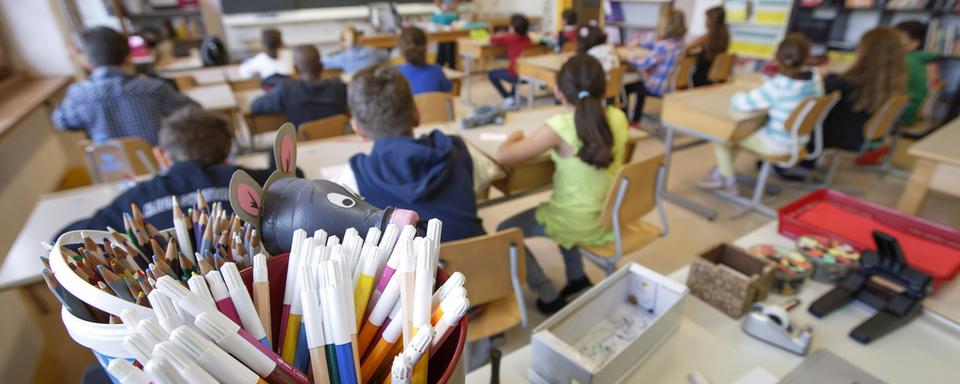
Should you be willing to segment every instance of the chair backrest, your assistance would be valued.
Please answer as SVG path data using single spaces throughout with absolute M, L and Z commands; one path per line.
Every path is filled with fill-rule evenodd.
M 811 97 L 804 100 L 795 107 L 785 122 L 784 127 L 792 134 L 795 130 L 798 137 L 810 135 L 823 120 L 835 104 L 839 101 L 840 97 L 839 91 L 834 91 L 827 95 L 819 97 Z
M 420 119 L 420 124 L 454 121 L 456 118 L 454 104 L 454 98 L 452 94 L 444 92 L 429 92 L 419 94 L 414 96 Z
M 552 53 L 551 49 L 546 46 L 537 44 L 530 47 L 521 52 L 520 57 L 529 57 L 542 55 Z
M 717 83 L 722 83 L 728 81 L 732 73 L 732 70 L 737 57 L 732 53 L 720 53 L 714 57 L 708 73 L 707 78 L 710 82 Z
M 892 97 L 881 105 L 879 109 L 871 115 L 870 119 L 864 124 L 863 131 L 865 142 L 865 146 L 871 141 L 887 138 L 892 132 L 893 128 L 905 110 L 909 102 L 909 98 L 906 94 Z
M 613 98 L 615 102 L 615 106 L 619 108 L 620 106 L 620 95 L 623 89 L 623 68 L 620 65 L 607 72 L 607 80 L 604 98 L 607 99 Z
M 920 107 L 918 116 L 919 120 L 930 121 L 933 117 L 933 110 L 941 95 L 944 88 L 944 82 L 937 82 L 929 87 L 927 94 L 923 100 Z
M 656 207 L 657 181 L 659 171 L 663 163 L 664 157 L 662 153 L 639 161 L 624 164 L 614 179 L 604 203 L 602 220 L 609 227 L 613 226 L 613 216 L 616 209 L 617 197 L 625 180 L 627 190 L 623 191 L 624 198 L 619 209 L 619 223 L 634 223 Z
M 286 115 L 281 113 L 282 114 L 253 115 L 246 115 L 250 135 L 255 135 L 263 133 L 276 131 L 283 124 L 287 121 Z
M 577 42 L 575 41 L 566 41 L 561 48 L 562 53 L 563 52 L 576 52 L 577 50 Z
M 696 65 L 696 56 L 688 56 L 683 58 L 672 71 L 668 80 L 668 92 L 673 92 L 673 91 L 686 89 L 692 86 L 692 78 Z
M 440 253 L 440 260 L 447 271 L 459 271 L 465 275 L 464 287 L 470 294 L 470 305 L 475 306 L 496 301 L 501 299 L 514 297 L 509 254 L 511 246 L 515 249 L 517 258 L 516 263 L 516 271 L 521 283 L 525 282 L 524 239 L 522 231 L 518 228 L 511 228 L 496 233 L 441 244 Z
M 300 140 L 315 140 L 345 135 L 348 129 L 347 125 L 349 122 L 349 116 L 342 114 L 336 115 L 303 123 L 298 128 Z
M 87 140 L 82 141 L 78 144 L 83 148 L 84 159 L 92 181 L 98 183 L 120 181 L 132 176 L 157 173 L 158 165 L 152 153 L 150 144 L 140 138 L 118 138 L 109 140 L 100 144 L 95 144 Z

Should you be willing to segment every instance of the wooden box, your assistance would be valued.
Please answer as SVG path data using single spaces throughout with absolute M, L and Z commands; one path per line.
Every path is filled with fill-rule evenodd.
M 695 258 L 691 263 L 687 281 L 687 285 L 693 295 L 733 318 L 738 318 L 748 311 L 753 303 L 764 300 L 770 292 L 775 266 L 770 262 L 753 256 L 743 250 L 728 244 L 721 244 Z

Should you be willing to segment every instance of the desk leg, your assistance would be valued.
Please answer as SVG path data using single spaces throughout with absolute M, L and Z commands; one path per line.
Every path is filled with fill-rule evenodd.
M 675 204 L 705 218 L 712 222 L 717 216 L 717 211 L 711 208 L 702 205 L 685 197 L 675 194 L 666 190 L 667 186 L 668 176 L 672 159 L 673 145 L 675 134 L 675 128 L 669 124 L 664 124 L 666 131 L 666 135 L 664 143 L 664 176 L 661 185 L 661 196 L 665 199 Z
M 463 91 L 466 95 L 465 98 L 467 106 L 473 106 L 471 89 L 472 79 L 472 63 L 473 59 L 465 55 L 459 55 L 462 57 L 462 61 L 465 74 L 465 77 L 463 83 Z
M 937 167 L 937 163 L 927 159 L 917 159 L 910 178 L 898 204 L 897 209 L 906 213 L 913 215 L 918 211 L 922 204 L 927 193 L 929 183 Z

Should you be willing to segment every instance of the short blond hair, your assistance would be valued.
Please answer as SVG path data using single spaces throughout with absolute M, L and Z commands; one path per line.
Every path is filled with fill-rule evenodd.
M 658 23 L 657 30 L 658 37 L 662 39 L 675 38 L 681 38 L 685 35 L 687 31 L 685 23 L 685 17 L 682 11 L 674 9 L 665 9 L 661 14 L 660 19 Z

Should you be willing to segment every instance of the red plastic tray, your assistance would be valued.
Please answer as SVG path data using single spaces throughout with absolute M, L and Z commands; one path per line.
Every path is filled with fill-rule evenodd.
M 794 238 L 807 234 L 815 234 L 845 240 L 860 250 L 875 249 L 872 234 L 873 230 L 880 230 L 897 238 L 910 266 L 932 275 L 935 287 L 952 279 L 960 269 L 960 230 L 935 223 L 884 206 L 828 189 L 820 189 L 780 209 L 779 214 L 779 232 L 787 237 Z

